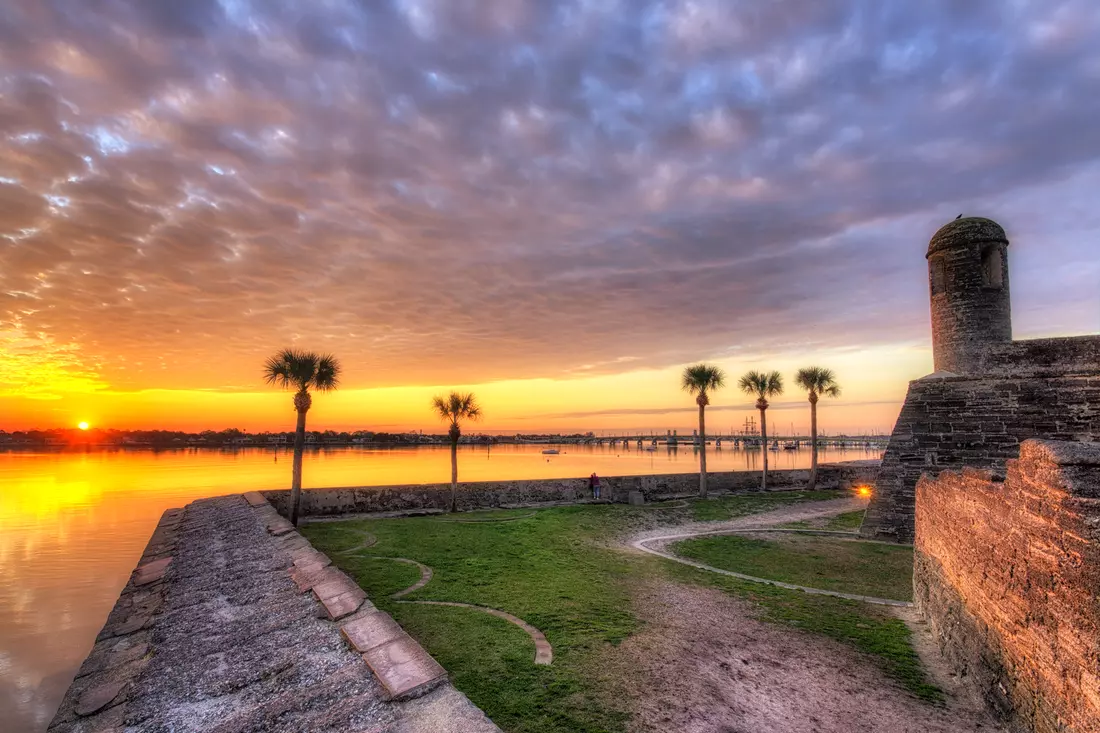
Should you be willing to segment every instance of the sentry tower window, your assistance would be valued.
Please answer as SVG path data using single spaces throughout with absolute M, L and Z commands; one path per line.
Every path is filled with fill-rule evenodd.
M 934 257 L 931 263 L 930 275 L 932 296 L 942 293 L 946 290 L 946 264 L 943 257 Z
M 999 289 L 1003 288 L 1003 261 L 1002 252 L 1000 246 L 995 245 L 986 248 L 982 250 L 981 259 L 983 286 L 988 288 Z

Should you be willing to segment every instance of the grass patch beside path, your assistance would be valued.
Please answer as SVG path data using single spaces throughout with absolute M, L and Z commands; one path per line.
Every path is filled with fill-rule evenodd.
M 630 604 L 633 584 L 658 579 L 717 587 L 760 604 L 766 619 L 834 637 L 879 657 L 884 669 L 920 696 L 924 682 L 904 625 L 881 616 L 876 608 L 736 581 L 656 558 L 620 551 L 616 540 L 637 530 L 697 520 L 701 515 L 724 519 L 766 511 L 799 502 L 846 497 L 840 492 L 779 492 L 691 502 L 687 507 L 658 510 L 610 505 L 569 506 L 537 510 L 533 517 L 507 522 L 458 523 L 442 516 L 306 523 L 301 531 L 366 590 L 374 604 L 390 613 L 451 673 L 456 686 L 508 733 L 616 733 L 627 730 L 631 700 L 615 699 L 609 692 L 600 655 L 640 628 Z M 548 667 L 533 665 L 534 648 L 528 635 L 508 622 L 474 610 L 396 603 L 389 595 L 413 584 L 420 576 L 416 567 L 375 557 L 406 557 L 433 567 L 434 577 L 426 587 L 402 600 L 444 600 L 483 605 L 511 612 L 543 631 L 554 648 L 554 663 Z M 458 515 L 462 518 L 503 518 L 533 511 L 519 510 Z M 364 531 L 378 539 L 373 546 L 346 554 L 337 553 L 362 545 Z
M 766 536 L 719 535 L 693 538 L 676 543 L 670 548 L 674 553 L 716 567 L 768 579 L 828 590 L 907 601 L 912 599 L 913 551 L 911 547 L 812 535 L 776 535 Z
M 693 521 L 722 521 L 764 512 L 794 503 L 809 501 L 821 501 L 848 497 L 848 493 L 833 491 L 775 491 L 740 495 L 704 500 L 691 500 L 692 517 Z
M 439 517 L 306 524 L 302 530 L 321 552 L 355 546 L 353 529 L 364 529 L 378 538 L 377 544 L 357 554 L 329 556 L 365 589 L 374 604 L 390 613 L 452 674 L 455 684 L 509 733 L 624 731 L 629 712 L 605 700 L 599 688 L 589 682 L 588 667 L 604 646 L 618 643 L 638 627 L 629 602 L 630 557 L 591 541 L 630 517 L 621 507 L 595 506 L 546 509 L 527 519 L 508 522 L 459 523 Z M 367 557 L 372 555 L 411 558 L 433 567 L 434 577 L 425 588 L 401 599 L 457 601 L 501 609 L 520 617 L 542 631 L 555 649 L 552 666 L 534 666 L 534 646 L 525 632 L 506 621 L 474 610 L 425 606 L 393 602 L 389 595 L 416 582 L 419 570 L 406 564 Z
M 857 532 L 862 524 L 866 509 L 844 513 L 822 520 L 803 520 L 780 525 L 781 528 L 802 529 L 816 529 L 830 531 L 840 531 Z
M 831 531 L 850 531 L 855 532 L 859 530 L 863 522 L 866 511 L 865 509 L 852 512 L 844 513 L 831 518 L 825 524 L 824 529 Z

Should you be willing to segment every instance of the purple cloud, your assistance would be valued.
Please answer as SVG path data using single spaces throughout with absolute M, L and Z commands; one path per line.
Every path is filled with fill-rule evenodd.
M 1073 213 L 1094 193 L 1076 184 L 1100 171 L 1100 8 L 1088 1 L 888 4 L 842 0 L 820 3 L 439 1 L 325 3 L 18 0 L 0 11 L 0 330 L 21 329 L 79 349 L 113 385 L 203 387 L 247 383 L 269 350 L 293 342 L 336 351 L 348 362 L 350 385 L 430 383 L 569 374 L 584 364 L 664 365 L 748 349 L 803 349 L 924 339 L 927 333 L 923 249 L 934 228 L 957 213 L 1000 213 L 1005 226 L 1038 238 L 1061 266 L 1096 272 L 1090 243 L 1055 216 L 1039 231 L 998 204 L 1030 190 Z M 1067 304 L 1096 297 L 1083 277 L 1052 296 Z M 1096 328 L 1077 315 L 1058 329 Z

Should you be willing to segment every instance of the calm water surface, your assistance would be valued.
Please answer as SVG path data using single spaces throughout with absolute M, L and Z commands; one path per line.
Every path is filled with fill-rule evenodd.
M 0 731 L 43 731 L 130 574 L 162 512 L 199 498 L 256 489 L 286 488 L 292 463 L 287 451 L 258 448 L 234 450 L 195 449 L 168 451 L 0 452 Z M 560 456 L 543 456 L 540 444 L 460 448 L 460 478 L 465 481 L 586 476 L 593 472 L 608 476 L 697 471 L 697 458 L 692 449 L 641 451 L 635 447 L 562 446 Z M 307 453 L 303 475 L 306 487 L 431 483 L 449 481 L 449 450 L 445 446 L 395 449 L 336 448 Z M 759 469 L 759 451 L 710 448 L 707 467 L 714 471 Z M 809 465 L 809 450 L 772 452 L 768 463 L 774 468 L 801 468 Z M 878 458 L 878 450 L 822 450 L 822 461 Z

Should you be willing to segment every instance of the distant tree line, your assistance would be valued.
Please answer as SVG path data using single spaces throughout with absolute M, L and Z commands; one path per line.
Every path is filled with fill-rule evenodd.
M 161 430 L 130 430 L 92 428 L 86 430 L 63 428 L 21 431 L 0 431 L 0 446 L 16 447 L 21 446 L 35 447 L 89 445 L 148 446 L 169 448 L 174 447 L 202 446 L 221 447 L 293 445 L 295 431 L 280 432 L 276 431 L 250 432 L 235 428 L 196 432 Z M 403 446 L 422 444 L 449 444 L 448 434 L 393 433 L 364 430 L 352 431 L 305 431 L 305 444 L 309 446 L 366 444 Z M 468 436 L 469 442 L 494 443 L 502 440 L 494 436 L 475 435 Z

